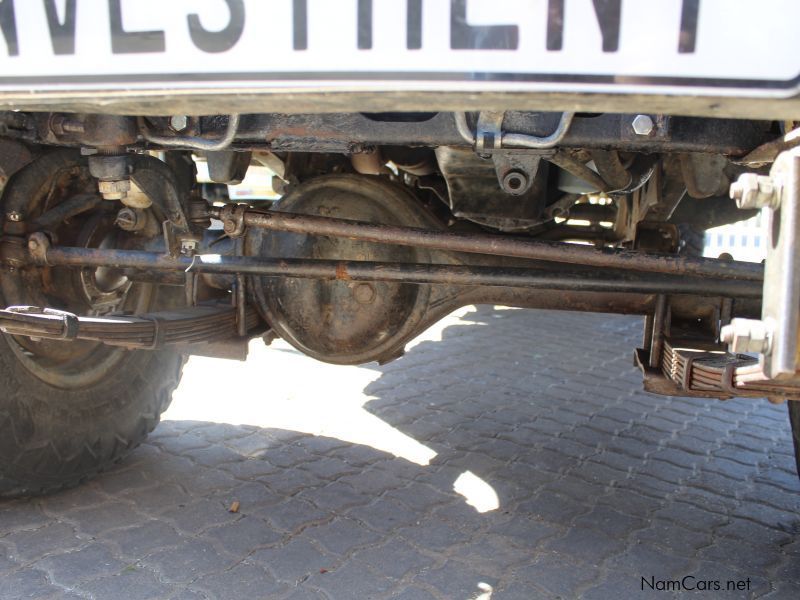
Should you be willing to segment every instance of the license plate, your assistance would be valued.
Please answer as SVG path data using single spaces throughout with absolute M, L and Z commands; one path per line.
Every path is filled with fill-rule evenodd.
M 0 0 L 0 91 L 111 89 L 249 88 L 273 90 L 306 88 L 344 90 L 545 91 L 773 96 L 793 96 L 800 86 L 800 0 L 183 0 Z

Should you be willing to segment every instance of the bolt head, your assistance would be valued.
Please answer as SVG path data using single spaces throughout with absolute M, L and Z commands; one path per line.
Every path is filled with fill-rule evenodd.
M 184 115 L 175 115 L 170 118 L 170 126 L 173 130 L 177 132 L 181 132 L 187 129 L 188 125 L 188 117 Z
M 655 131 L 655 123 L 650 115 L 637 115 L 632 122 L 633 131 L 640 136 L 649 136 Z
M 38 241 L 34 238 L 30 238 L 28 242 L 28 248 L 29 250 L 34 251 L 38 250 L 40 245 Z
M 730 197 L 735 200 L 738 208 L 743 209 L 747 209 L 776 208 L 779 202 L 779 189 L 775 182 L 771 177 L 763 176 L 753 173 L 745 173 L 740 176 L 738 180 L 731 185 L 730 192 Z
M 6 216 L 9 221 L 14 222 L 19 222 L 23 219 L 22 218 L 21 214 L 17 212 L 11 212 L 6 215 Z

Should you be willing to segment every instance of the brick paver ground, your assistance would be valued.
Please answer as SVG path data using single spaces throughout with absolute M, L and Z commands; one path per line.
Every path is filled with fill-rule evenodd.
M 785 407 L 744 400 L 726 402 L 655 397 L 644 393 L 630 357 L 641 332 L 639 319 L 483 308 L 463 310 L 427 334 L 402 359 L 384 367 L 334 368 L 302 357 L 282 343 L 259 349 L 245 365 L 194 358 L 165 422 L 124 465 L 82 487 L 45 499 L 0 503 L 0 598 L 197 599 L 203 598 L 528 600 L 536 598 L 669 598 L 672 592 L 642 592 L 642 579 L 695 581 L 749 581 L 749 591 L 709 591 L 696 597 L 800 599 L 800 484 L 794 472 Z M 236 514 L 227 510 L 235 500 L 241 506 Z

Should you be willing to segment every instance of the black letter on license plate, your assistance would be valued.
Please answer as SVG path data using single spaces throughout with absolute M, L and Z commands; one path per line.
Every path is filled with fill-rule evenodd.
M 148 31 L 128 32 L 124 30 L 122 19 L 121 0 L 109 0 L 109 8 L 112 44 L 112 52 L 115 54 L 164 52 L 166 48 L 165 43 L 165 35 L 163 31 Z
M 243 33 L 245 24 L 245 11 L 244 0 L 223 0 L 228 6 L 230 17 L 228 25 L 220 31 L 208 31 L 203 27 L 198 14 L 192 14 L 188 16 L 189 29 L 191 38 L 194 44 L 201 50 L 208 53 L 218 53 L 228 51 L 237 44 Z
M 407 0 L 407 48 L 410 50 L 417 50 L 422 48 L 422 0 Z
M 595 11 L 602 35 L 604 52 L 613 53 L 619 50 L 621 24 L 621 0 L 593 0 Z M 563 50 L 564 10 L 565 0 L 549 0 L 547 38 L 547 50 L 554 51 Z
M 60 23 L 57 8 L 55 4 L 55 0 L 45 0 L 45 6 L 53 50 L 56 55 L 69 55 L 75 53 L 76 9 L 77 0 L 67 0 L 65 7 L 64 23 Z
M 14 5 L 14 0 L 0 0 L 0 28 L 5 39 L 9 56 L 19 56 L 17 32 Z
M 519 43 L 519 27 L 515 25 L 472 26 L 467 23 L 467 0 L 451 0 L 451 49 L 460 50 L 517 50 Z
M 357 39 L 357 45 L 358 49 L 363 49 L 367 50 L 372 48 L 373 42 L 373 4 L 372 0 L 358 0 Z
M 679 53 L 689 54 L 694 53 L 696 49 L 700 0 L 683 0 L 683 4 L 679 48 Z
M 306 50 L 308 47 L 308 17 L 307 0 L 293 0 L 293 46 L 295 50 Z

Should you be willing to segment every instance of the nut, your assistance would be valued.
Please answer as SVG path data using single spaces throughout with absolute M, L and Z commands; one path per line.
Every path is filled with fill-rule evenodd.
M 105 200 L 114 201 L 121 200 L 126 197 L 131 188 L 131 184 L 130 180 L 119 180 L 117 181 L 100 181 L 98 184 L 98 190 Z
M 749 319 L 733 319 L 730 324 L 722 328 L 720 335 L 720 340 L 728 345 L 731 352 L 736 353 L 755 353 L 768 354 L 770 350 L 772 334 L 772 327 L 765 321 Z
M 746 173 L 741 175 L 737 181 L 731 185 L 730 192 L 730 197 L 735 200 L 738 208 L 745 209 L 778 208 L 780 201 L 780 197 L 779 188 L 771 177 L 758 175 L 754 173 Z
M 170 118 L 170 126 L 173 130 L 177 132 L 181 132 L 187 129 L 188 125 L 188 117 L 184 115 L 175 115 Z
M 652 118 L 647 115 L 637 115 L 632 122 L 632 127 L 637 136 L 649 136 L 655 131 L 655 124 Z

